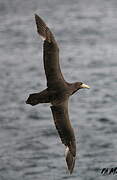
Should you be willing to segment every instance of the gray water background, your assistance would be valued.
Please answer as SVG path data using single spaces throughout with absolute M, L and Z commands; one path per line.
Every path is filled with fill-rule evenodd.
M 71 180 L 91 180 L 95 179 L 100 180 L 108 179 L 115 180 L 117 176 L 102 176 L 100 172 L 102 168 L 109 168 L 117 166 L 117 0 L 111 0 L 58 0 L 0 0 L 0 180 L 62 180 L 66 179 Z M 72 82 L 77 81 L 82 81 L 91 86 L 91 90 L 81 90 L 70 99 L 69 108 L 70 118 L 75 132 L 77 143 L 77 156 L 76 163 L 73 175 L 69 175 L 66 169 L 66 165 L 64 155 L 64 145 L 62 145 L 54 125 L 52 115 L 49 106 L 44 104 L 32 107 L 24 103 L 30 93 L 41 91 L 46 85 L 46 80 L 43 67 L 42 54 L 42 41 L 36 32 L 36 28 L 34 18 L 34 13 L 39 14 L 49 26 L 55 35 L 60 47 L 60 62 L 62 70 L 66 80 Z

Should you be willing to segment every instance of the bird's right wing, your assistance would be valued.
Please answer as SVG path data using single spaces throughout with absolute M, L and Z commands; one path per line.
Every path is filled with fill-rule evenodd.
M 52 106 L 51 107 L 52 112 L 54 120 L 55 125 L 62 142 L 66 147 L 65 155 L 66 157 L 67 167 L 68 165 L 68 170 L 69 170 L 71 174 L 72 172 L 75 164 L 76 148 L 76 144 L 75 139 L 74 132 L 69 119 L 68 110 L 68 102 L 65 101 L 62 105 Z
M 47 80 L 47 85 L 48 87 L 55 83 L 55 82 L 59 83 L 60 80 L 64 81 L 64 79 L 60 69 L 59 60 L 59 49 L 56 41 L 55 40 L 55 39 L 52 33 L 43 20 L 37 15 L 35 15 L 35 18 L 37 27 L 37 31 L 44 41 L 43 50 L 44 67 Z

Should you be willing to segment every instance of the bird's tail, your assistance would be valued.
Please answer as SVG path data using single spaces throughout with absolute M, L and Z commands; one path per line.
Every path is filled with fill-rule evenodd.
M 38 104 L 41 103 L 49 103 L 50 102 L 49 97 L 49 95 L 47 89 L 44 89 L 44 90 L 38 93 L 30 94 L 27 100 L 26 99 L 26 104 L 29 104 L 33 106 Z
M 37 31 L 42 38 L 44 40 L 48 40 L 46 41 L 51 42 L 53 40 L 54 40 L 53 34 L 52 34 L 50 30 L 46 25 L 44 21 L 36 14 L 35 15 L 35 19 L 37 27 Z
M 68 146 L 67 146 L 65 150 L 65 154 L 67 166 L 70 173 L 71 175 L 72 173 L 74 168 L 75 162 L 75 157 L 70 150 Z

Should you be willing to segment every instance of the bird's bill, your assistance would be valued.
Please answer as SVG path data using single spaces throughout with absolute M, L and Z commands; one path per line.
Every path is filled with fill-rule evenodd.
M 81 88 L 88 88 L 89 89 L 91 87 L 83 83 L 81 86 Z

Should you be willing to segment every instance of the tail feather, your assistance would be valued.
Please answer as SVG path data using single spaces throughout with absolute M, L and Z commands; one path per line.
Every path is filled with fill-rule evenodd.
M 36 14 L 35 15 L 35 19 L 37 27 L 37 31 L 42 38 L 44 40 L 48 40 L 46 41 L 51 42 L 53 36 L 51 32 L 47 26 L 46 25 L 44 21 Z
M 47 89 L 44 90 L 38 93 L 30 94 L 27 100 L 26 99 L 26 104 L 29 104 L 33 106 L 38 104 L 41 103 L 49 103 L 50 102 L 48 93 Z
M 29 104 L 33 106 L 39 104 L 40 102 L 40 100 L 38 96 L 39 96 L 38 93 L 33 93 L 35 94 L 30 94 L 27 100 L 26 99 L 26 104 Z
M 74 168 L 75 162 L 75 156 L 73 156 L 73 155 L 70 151 L 69 147 L 67 145 L 65 152 L 66 161 L 68 169 L 71 175 L 72 173 Z

